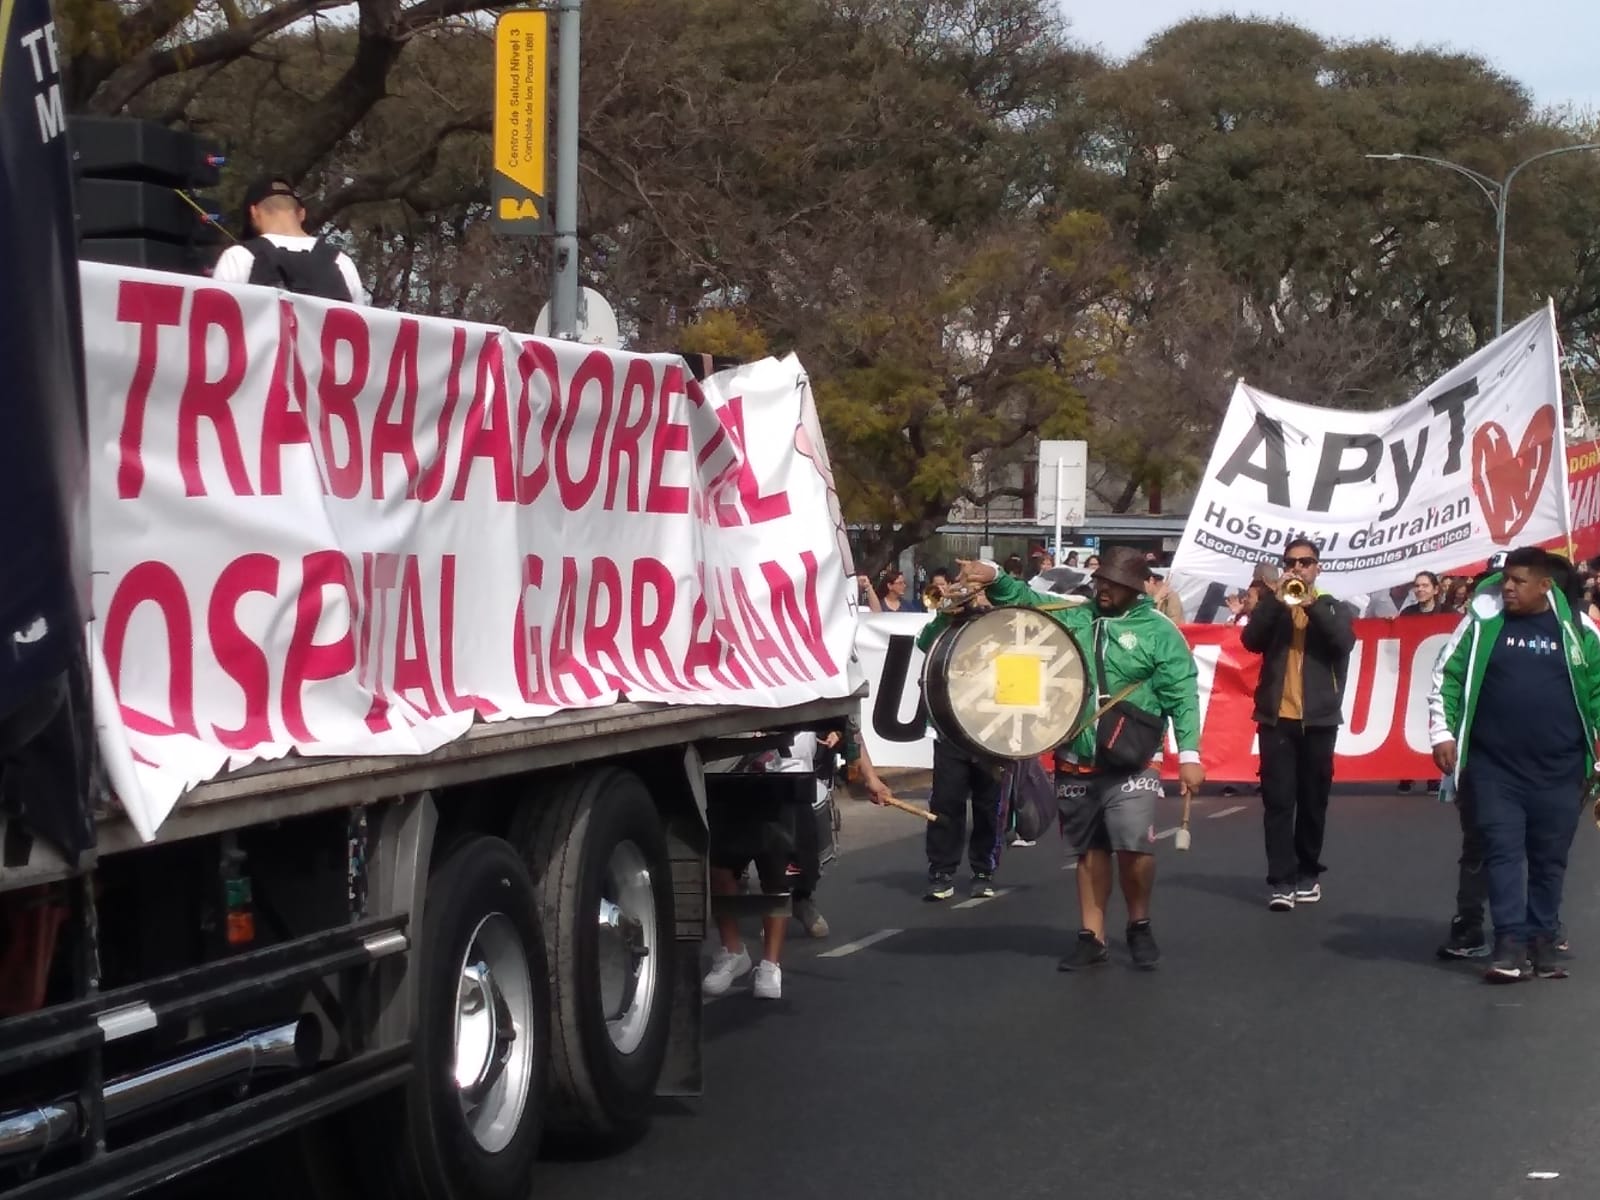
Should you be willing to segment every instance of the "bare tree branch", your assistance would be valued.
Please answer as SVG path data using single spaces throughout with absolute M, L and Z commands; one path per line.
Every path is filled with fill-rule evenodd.
M 247 53 L 261 40 L 312 13 L 339 6 L 346 0 L 283 0 L 283 2 L 238 25 L 230 25 L 208 36 L 163 50 L 148 50 L 129 58 L 125 56 L 122 65 L 103 75 L 95 82 L 90 107 L 98 113 L 114 114 L 122 110 L 130 100 L 156 80 L 175 74 L 236 59 Z M 74 63 L 74 72 L 83 71 L 82 64 Z

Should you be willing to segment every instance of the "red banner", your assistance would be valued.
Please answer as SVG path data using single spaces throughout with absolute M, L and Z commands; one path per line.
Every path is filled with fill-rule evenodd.
M 1356 620 L 1356 645 L 1351 657 L 1344 706 L 1345 721 L 1336 748 L 1336 779 L 1349 782 L 1431 778 L 1439 774 L 1431 762 L 1427 707 L 1433 667 L 1457 620 L 1454 616 Z M 1260 671 L 1261 657 L 1244 650 L 1237 626 L 1185 626 L 1183 631 L 1194 652 L 1198 669 L 1203 726 L 1201 756 L 1210 780 L 1232 782 L 1256 780 L 1258 765 L 1253 697 Z M 1176 754 L 1169 753 L 1164 763 L 1167 776 L 1176 777 Z
M 1571 510 L 1573 551 L 1574 561 L 1588 560 L 1600 554 L 1600 441 L 1588 441 L 1568 446 L 1567 451 L 1568 484 Z

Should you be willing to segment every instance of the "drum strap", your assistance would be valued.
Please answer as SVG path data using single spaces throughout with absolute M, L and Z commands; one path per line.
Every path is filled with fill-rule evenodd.
M 1082 719 L 1063 740 L 1062 745 L 1070 744 L 1086 729 L 1096 725 L 1100 719 L 1116 705 L 1129 697 L 1140 685 L 1142 681 L 1136 680 L 1126 685 L 1115 694 L 1109 697 L 1104 693 L 1105 675 L 1103 644 L 1103 623 L 1096 622 L 1093 642 L 1095 655 L 1096 679 L 1096 694 L 1100 704 L 1096 711 Z

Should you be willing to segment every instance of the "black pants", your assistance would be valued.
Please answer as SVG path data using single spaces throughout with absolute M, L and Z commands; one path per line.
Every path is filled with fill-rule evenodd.
M 1332 780 L 1337 727 L 1304 727 L 1299 720 L 1280 720 L 1274 725 L 1258 725 L 1265 834 L 1269 886 L 1289 886 L 1301 879 L 1313 880 L 1325 870 L 1320 860 Z
M 972 871 L 991 875 L 997 868 L 1004 839 L 1003 802 L 996 765 L 976 759 L 939 739 L 935 739 L 930 811 L 945 819 L 927 826 L 926 847 L 930 875 L 954 875 L 959 867 L 964 841 Z M 970 800 L 971 828 L 968 836 L 968 807 Z
M 1456 900 L 1457 914 L 1466 926 L 1482 928 L 1484 921 L 1484 912 L 1487 899 L 1487 881 L 1484 871 L 1484 840 L 1477 824 L 1476 809 L 1471 790 L 1463 780 L 1456 788 L 1455 799 L 1462 836 L 1462 846 L 1458 864 L 1458 890 Z

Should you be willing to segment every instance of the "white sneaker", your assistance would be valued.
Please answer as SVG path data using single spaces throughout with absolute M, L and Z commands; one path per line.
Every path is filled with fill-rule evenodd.
M 721 996 L 727 992 L 735 980 L 750 971 L 752 963 L 747 950 L 742 947 L 735 953 L 724 948 L 719 948 L 714 957 L 712 967 L 703 980 L 703 994 L 710 997 Z
M 782 983 L 782 971 L 778 964 L 764 960 L 755 969 L 753 989 L 755 997 L 763 999 L 781 999 Z

